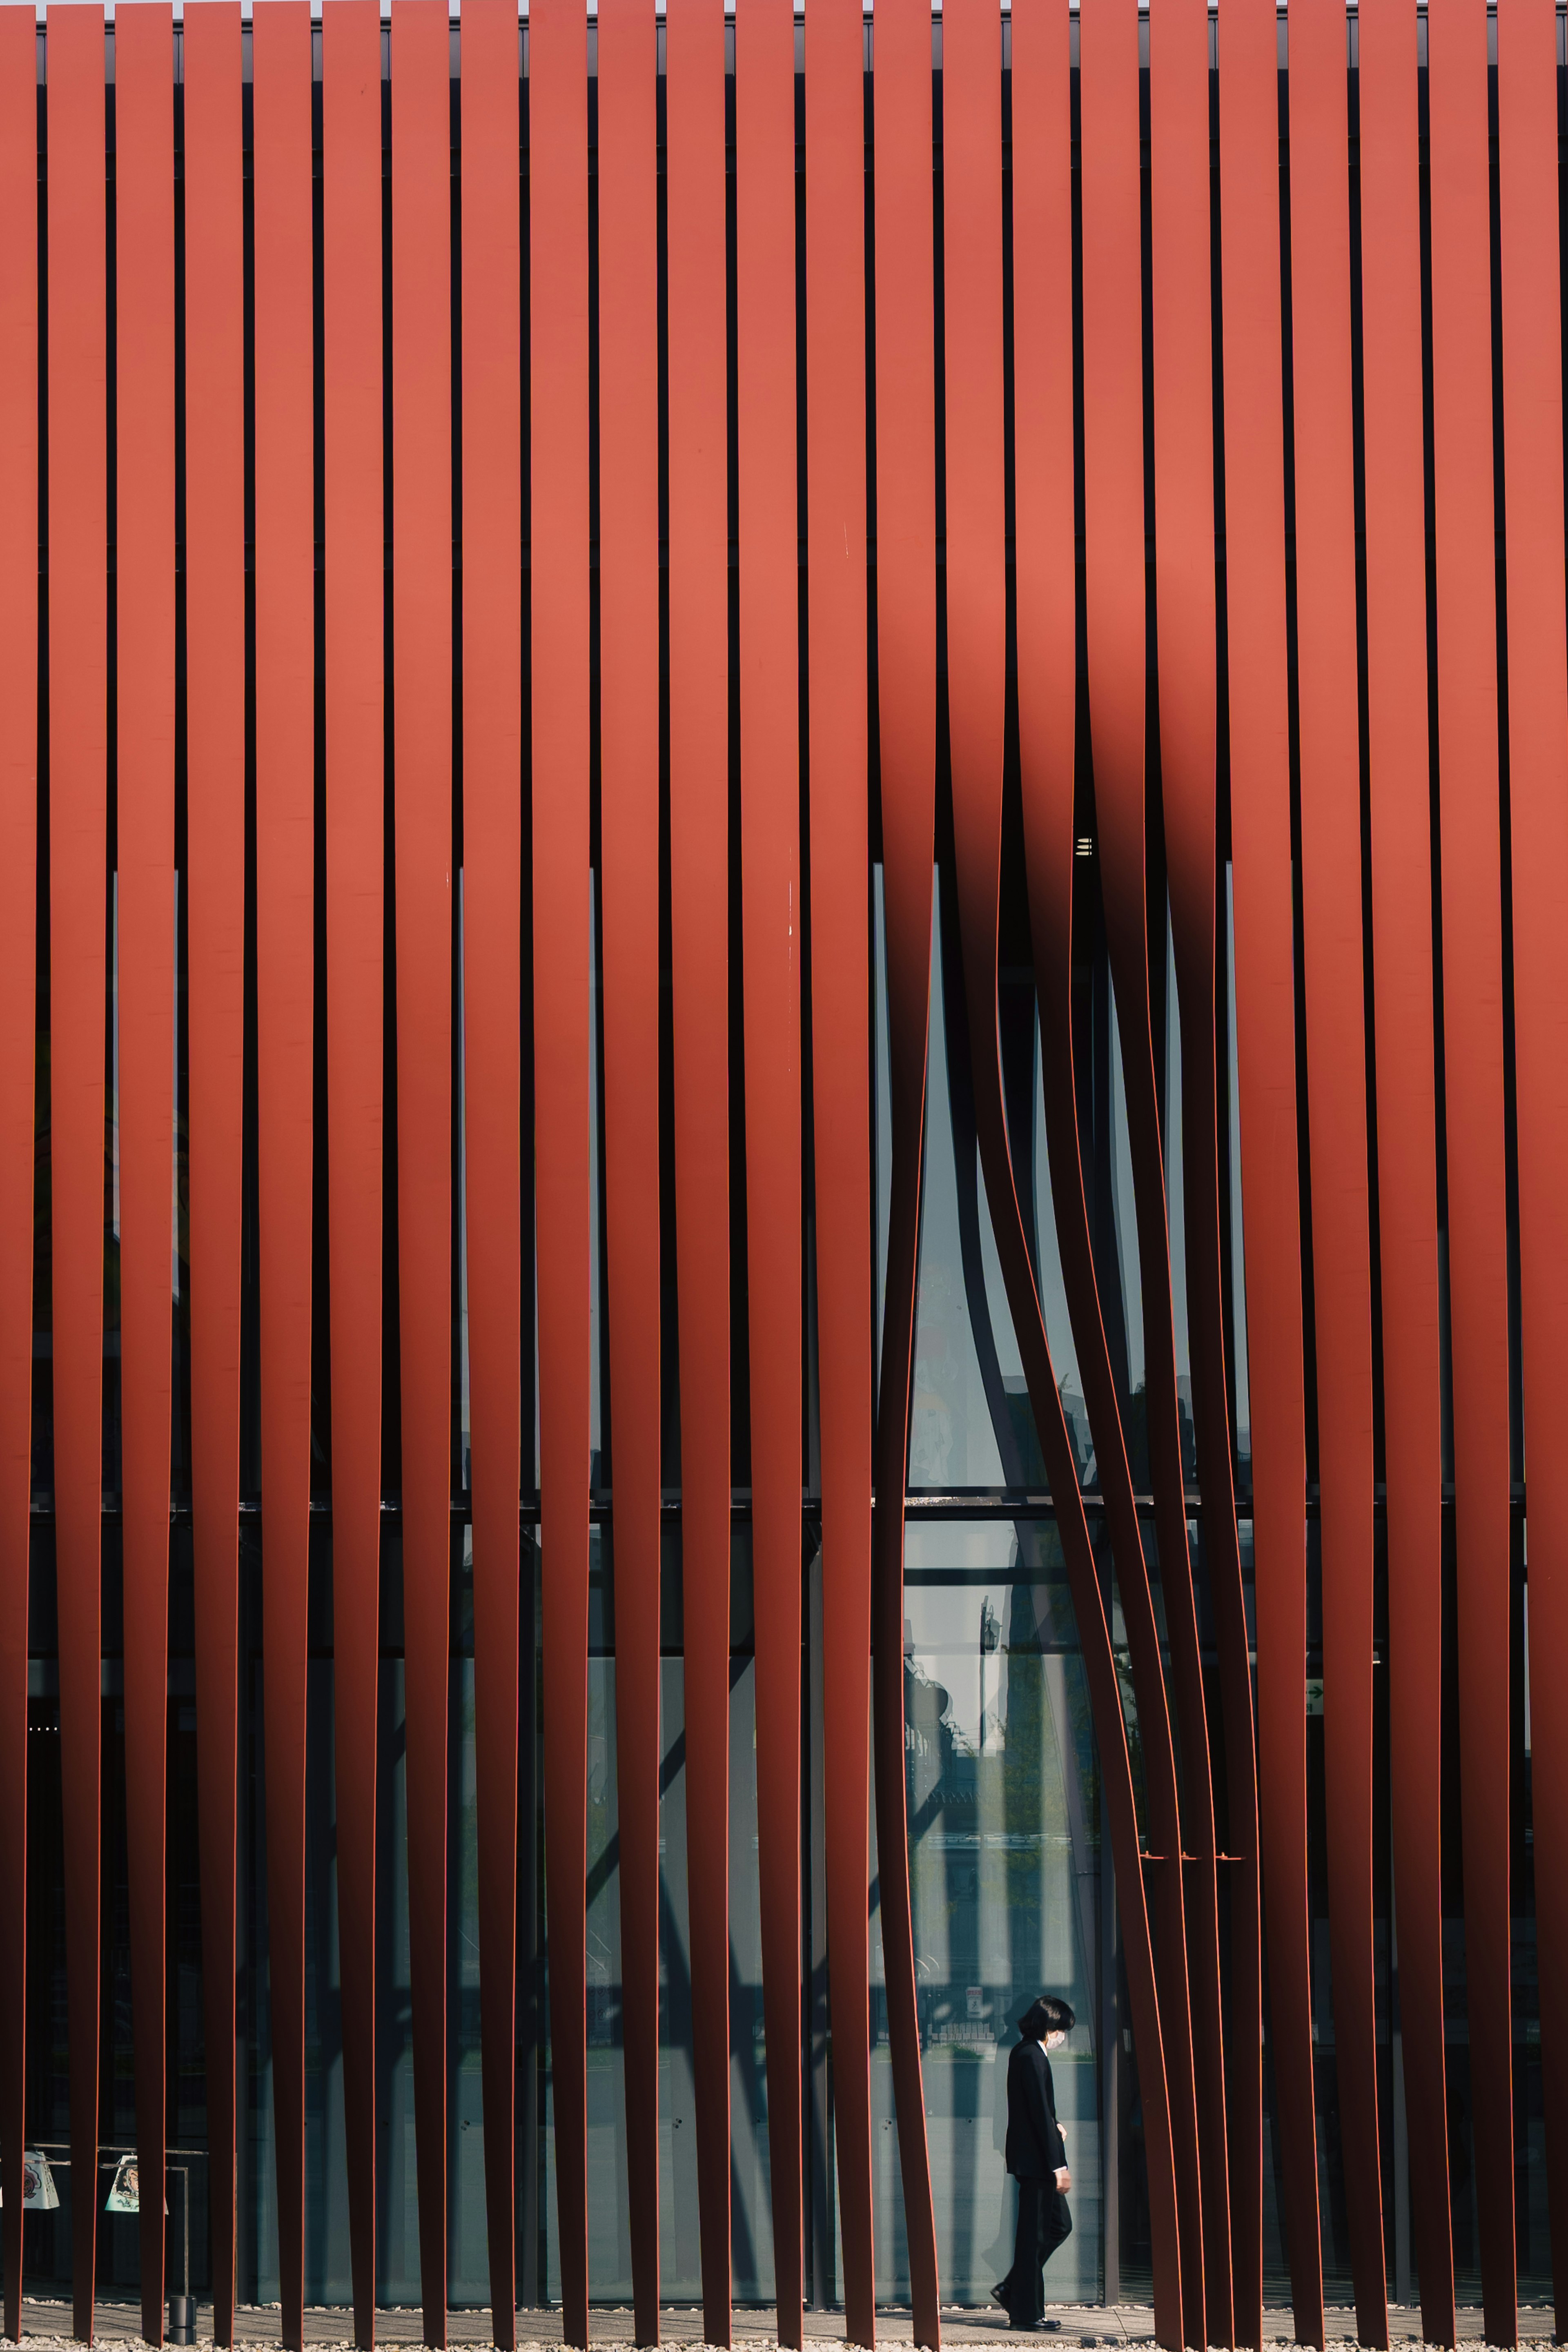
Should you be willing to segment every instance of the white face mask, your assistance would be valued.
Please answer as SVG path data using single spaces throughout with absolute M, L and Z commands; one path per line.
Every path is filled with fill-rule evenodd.
M 1067 2034 L 1059 2030 L 1051 2030 L 1045 2038 L 1044 2046 L 1047 2051 L 1058 2048 L 1065 2044 Z

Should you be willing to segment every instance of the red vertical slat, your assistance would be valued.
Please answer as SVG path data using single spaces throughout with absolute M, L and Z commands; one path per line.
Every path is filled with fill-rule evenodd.
M 136 2135 L 141 2170 L 151 2185 L 163 2179 L 165 2139 L 165 1815 L 172 1334 L 171 1248 L 174 1015 L 174 221 L 172 11 L 166 0 L 151 0 L 116 24 L 116 244 L 119 1066 L 126 1787 Z M 163 2340 L 163 2199 L 148 2195 L 139 2228 L 142 2336 L 154 2345 Z
M 1057 305 L 1071 302 L 1069 193 L 1044 140 L 1014 142 L 1024 157 L 1015 215 L 1031 299 L 1016 307 L 1019 381 L 1028 414 L 1055 416 L 1055 437 L 1042 425 L 1019 437 L 1020 629 L 1031 650 L 1019 686 L 1024 821 L 1040 1029 L 1042 1091 L 1056 1223 L 1068 1311 L 1094 1437 L 1098 1476 L 1130 1628 L 1145 1753 L 1151 1850 L 1135 1855 L 1137 1874 L 1152 1864 L 1151 1906 L 1160 1925 L 1162 2016 L 1173 2002 L 1184 2058 L 1179 2126 L 1166 2022 L 1163 2042 L 1161 2094 L 1181 2135 L 1180 2176 L 1189 2236 L 1196 2229 L 1197 2149 L 1180 1886 L 1158 1874 L 1174 1847 L 1178 1799 L 1157 1623 L 1095 1267 L 1074 1051 L 1073 968 L 1077 888 L 1073 718 L 1076 694 L 1072 480 L 1068 466 L 1073 394 L 1070 341 L 1053 330 L 1054 308 L 1033 289 L 1049 289 Z M 1024 41 L 1016 103 L 1043 123 L 1058 120 L 1066 100 L 1029 20 L 1020 15 Z M 1169 2275 L 1191 2294 L 1184 2261 Z
M 1426 2339 L 1452 2345 L 1456 2329 L 1447 2121 L 1441 1887 L 1442 1663 L 1440 1357 L 1435 1125 L 1430 777 L 1428 758 L 1425 500 L 1423 437 L 1412 428 L 1423 402 L 1416 19 L 1414 11 L 1369 8 L 1358 16 L 1367 607 L 1367 683 L 1379 1185 L 1378 1220 L 1388 1525 L 1390 1780 L 1404 2073 L 1415 2244 Z
M 1014 26 L 1015 387 L 1030 430 L 1016 435 L 1020 755 L 1032 948 L 1040 1026 L 1041 1082 L 1054 1213 L 1074 1345 L 1081 1368 L 1113 1549 L 1138 1570 L 1142 1544 L 1096 1278 L 1079 1120 L 1072 1006 L 1075 903 L 1077 625 L 1073 443 L 1075 397 L 1072 336 L 1061 327 L 1074 302 L 1068 18 L 1045 7 L 1021 8 Z
M 1331 0 L 1298 11 L 1290 49 L 1291 283 L 1295 436 L 1297 623 L 1303 939 L 1320 1474 L 1326 1841 L 1337 2078 L 1358 2335 L 1363 2345 L 1388 2342 L 1379 2134 L 1373 1935 L 1373 1492 L 1372 1320 L 1362 877 L 1351 302 L 1348 66 L 1344 10 Z
M 1108 1445 L 1121 1508 L 1112 1537 L 1131 1645 L 1149 1794 L 1162 2007 L 1183 2230 L 1182 2276 L 1187 2334 L 1228 2336 L 1231 2325 L 1226 2141 L 1214 1830 L 1206 1720 L 1189 1558 L 1174 1384 L 1174 1357 L 1159 1113 L 1150 1014 L 1144 782 L 1146 651 L 1138 24 L 1135 0 L 1108 0 L 1080 21 L 1086 636 L 1096 816 L 1133 1174 L 1145 1365 L 1144 1406 L 1172 1685 L 1185 1769 L 1180 1792 L 1145 1541 L 1119 1460 Z M 1105 1396 L 1094 1427 L 1109 1424 L 1113 1397 L 1106 1362 L 1095 1368 Z M 1083 1250 L 1077 1280 L 1085 1282 L 1089 1260 Z
M 1296 1108 L 1295 1024 L 1288 709 L 1279 219 L 1279 44 L 1274 0 L 1230 0 L 1219 26 L 1226 562 L 1235 949 L 1252 1442 L 1261 1851 L 1268 1907 L 1270 2027 L 1285 2178 L 1286 2223 L 1298 2338 L 1323 2343 L 1307 1905 L 1305 1412 Z
M 12 2190 L 4 2210 L 5 2331 L 19 2341 L 23 2258 L 22 2190 L 25 2097 L 27 1657 L 32 1362 L 36 1027 L 38 537 L 37 32 L 31 13 L 20 9 L 0 18 L 0 1885 L 8 1890 L 12 1926 L 0 1958 L 0 2185 Z
M 997 1038 L 997 981 L 1005 707 L 1005 518 L 1004 487 L 1000 39 L 998 20 L 981 5 L 952 9 L 943 24 L 944 269 L 946 290 L 948 672 L 956 870 L 978 1137 L 992 1219 L 1061 1529 L 1087 1659 L 1092 1652 L 1096 1718 L 1109 1780 L 1118 1784 L 1110 1802 L 1121 1865 L 1138 1895 L 1129 1909 L 1130 1970 L 1142 2050 L 1152 2066 L 1145 2101 L 1152 2129 L 1162 2323 L 1177 2335 L 1169 2294 L 1188 2280 L 1187 2246 L 1179 2234 L 1166 2088 L 1171 2032 L 1151 2014 L 1148 1936 L 1122 1720 L 1072 1454 L 1051 1366 L 1011 1168 Z M 1196 2172 L 1196 2133 L 1188 2112 L 1184 2164 Z M 1179 1866 L 1173 1878 L 1175 1935 L 1181 1937 Z M 1202 2280 L 1201 2242 L 1193 2267 Z
M 908 1853 L 903 1641 L 903 1501 L 909 1447 L 929 1020 L 936 759 L 936 551 L 931 32 L 925 0 L 886 0 L 875 30 L 876 571 L 879 736 L 889 1055 L 891 1147 L 890 1198 L 875 1464 L 879 1507 L 873 1526 L 873 1677 L 876 1822 L 883 1959 L 916 2342 L 935 2346 L 941 2327 L 936 2242 L 921 2064 Z
M 847 2336 L 866 2347 L 876 2340 L 868 2037 L 868 1784 L 871 1574 L 872 1336 L 868 961 L 868 862 L 865 245 L 848 226 L 864 216 L 864 35 L 859 0 L 818 0 L 806 33 L 806 300 L 809 709 L 813 934 L 813 1094 L 823 1529 L 823 1713 L 826 1866 L 836 2147 Z
M 1202 1515 L 1216 1642 L 1226 1787 L 1225 1861 L 1231 1927 L 1230 2026 L 1225 2039 L 1228 2183 L 1205 2172 L 1205 2194 L 1228 2192 L 1229 2308 L 1215 2305 L 1215 2277 L 1209 2276 L 1211 2335 L 1258 2345 L 1262 2327 L 1261 1961 L 1255 1733 L 1248 1633 L 1240 1569 L 1225 1348 L 1218 1158 L 1216 823 L 1217 696 L 1209 117 L 1209 20 L 1205 0 L 1169 0 L 1151 24 L 1150 79 L 1156 576 L 1161 665 L 1158 689 L 1162 805 L 1173 946 L 1182 1016 L 1182 1139 L 1187 1296 Z
M 605 1166 L 615 1553 L 616 1742 L 626 2146 L 636 2338 L 644 2347 L 658 2342 L 658 1833 L 660 1593 L 659 860 L 659 614 L 657 24 L 652 0 L 603 0 L 598 15 L 600 380 L 611 392 L 600 404 L 601 877 Z
M 590 1404 L 589 1297 L 591 1233 L 589 1091 L 592 1080 L 589 803 L 588 224 L 586 25 L 579 0 L 537 0 L 529 25 L 531 316 L 532 770 L 538 1297 L 542 1509 L 545 1824 L 552 2082 L 564 2341 L 587 2344 L 585 1936 L 587 1557 Z
M 246 697 L 242 87 L 241 23 L 237 0 L 208 0 L 184 26 L 184 77 L 187 748 L 187 903 L 192 1403 L 199 1832 L 215 2340 L 232 2343 L 236 2245 L 237 1811 L 240 1285 L 243 1109 Z
M 1561 878 L 1568 869 L 1568 663 L 1565 659 L 1562 318 L 1560 269 L 1556 17 L 1549 0 L 1516 0 L 1500 20 L 1498 55 L 1509 673 L 1508 699 L 1524 1404 L 1527 1460 L 1532 1811 L 1548 2185 L 1557 2295 L 1568 2298 L 1568 1746 L 1559 1694 L 1568 1643 L 1568 1478 L 1558 1435 L 1568 1417 L 1568 1244 L 1561 1214 L 1562 1171 L 1568 1162 L 1568 935 L 1562 919 Z
M 398 1210 L 405 1633 L 411 1973 L 424 2341 L 445 2345 L 447 2302 L 447 1830 L 452 1465 L 452 576 L 450 271 L 450 38 L 447 0 L 394 0 L 392 91 L 395 747 L 397 866 Z
M 1029 7 L 1013 18 L 1013 243 L 1016 398 L 1033 428 L 1016 436 L 1016 612 L 1022 805 L 1055 1208 L 1064 1263 L 1079 1262 L 1089 1278 L 1072 1309 L 1081 1360 L 1106 1360 L 1089 1247 L 1075 1108 L 1070 1019 L 1076 726 L 1076 558 L 1073 440 L 1073 289 L 1069 20 L 1067 8 Z M 1157 2338 L 1169 2346 L 1183 2340 L 1183 2273 L 1174 2154 L 1159 2002 L 1129 1747 L 1109 1628 L 1010 1171 L 996 1059 L 994 983 L 990 1006 L 971 1004 L 979 1122 L 994 1228 L 1063 1543 L 1099 1747 L 1145 2123 Z M 985 871 L 984 952 L 994 971 L 1000 859 L 993 811 Z
M 334 1748 L 345 2146 L 355 2336 L 366 2347 L 374 2344 L 376 2266 L 376 1797 L 382 1390 L 384 609 L 381 31 L 377 0 L 337 0 L 322 18 L 323 367 L 326 780 L 325 848 L 330 1277 L 331 1371 Z
M 677 1257 L 681 1402 L 682 1544 L 690 1942 L 704 2328 L 710 2343 L 728 2346 L 731 2336 L 728 1924 L 730 1478 L 730 1297 L 728 1089 L 728 583 L 724 27 L 721 0 L 672 0 L 667 11 L 667 159 L 670 844 Z
M 748 1286 L 759 1857 L 771 2185 L 779 2344 L 799 2347 L 803 2339 L 801 1980 L 802 1281 L 799 653 L 795 383 L 795 36 L 792 0 L 748 0 L 736 29 L 737 384 L 740 599 L 740 707 Z
M 264 1534 L 263 1670 L 270 2010 L 283 2344 L 297 2352 L 303 2334 L 304 1813 L 310 1429 L 314 752 L 311 97 L 310 18 L 308 0 L 270 0 L 253 23 L 256 786 L 259 1266 Z
M 994 874 L 999 871 L 1005 714 L 1006 639 L 1001 19 L 986 0 L 955 0 L 943 13 L 942 153 L 944 319 L 947 675 L 957 894 L 963 934 L 964 994 L 974 1013 L 976 1112 L 982 1125 L 994 1087 Z
M 475 1612 L 476 1770 L 484 2133 L 490 2295 L 497 2346 L 510 2352 L 516 2336 L 515 2072 L 520 1629 L 521 1282 L 521 595 L 520 42 L 515 0 L 466 0 L 461 31 L 463 215 L 462 265 L 464 895 L 465 1115 Z
M 92 2337 L 95 2249 L 100 2038 L 100 1523 L 102 1476 L 107 743 L 106 219 L 104 192 L 104 24 L 99 8 L 58 9 L 48 32 L 48 462 L 50 742 L 50 1056 L 54 1423 L 72 2168 L 79 2187 L 72 2200 L 73 2329 L 81 2339 Z
M 1445 1092 L 1467 1987 L 1483 2301 L 1488 2340 L 1510 2345 L 1517 2337 L 1510 1969 L 1510 1530 L 1501 869 L 1497 682 L 1487 27 L 1486 0 L 1436 0 L 1428 12 L 1432 381 Z

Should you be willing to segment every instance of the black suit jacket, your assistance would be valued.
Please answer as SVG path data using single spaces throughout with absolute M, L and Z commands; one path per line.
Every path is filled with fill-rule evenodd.
M 1043 2046 L 1034 2040 L 1021 2040 L 1009 2053 L 1007 2084 L 1008 2118 L 1005 2148 L 1006 2169 L 1021 2179 L 1050 2179 L 1067 2163 L 1065 2144 L 1057 2120 L 1051 2069 Z

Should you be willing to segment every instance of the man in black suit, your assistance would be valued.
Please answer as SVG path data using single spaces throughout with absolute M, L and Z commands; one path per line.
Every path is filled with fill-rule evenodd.
M 1066 2195 L 1071 2186 L 1064 2136 L 1057 2120 L 1048 2050 L 1062 2043 L 1074 2022 L 1074 2011 L 1067 2001 L 1048 1994 L 1035 2000 L 1019 2023 L 1020 2040 L 1008 2057 L 1005 2167 L 1017 2182 L 1017 2218 L 1014 2266 L 994 2290 L 994 2298 L 1006 2309 L 1013 2329 L 1026 2333 L 1056 2328 L 1059 2323 L 1044 2319 L 1044 2263 L 1072 2230 Z

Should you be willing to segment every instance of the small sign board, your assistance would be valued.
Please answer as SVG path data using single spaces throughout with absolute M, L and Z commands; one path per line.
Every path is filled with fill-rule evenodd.
M 120 2158 L 107 2197 L 105 2209 L 108 2212 L 127 2214 L 139 2212 L 139 2160 L 135 2155 L 126 2155 Z
M 58 2209 L 59 2197 L 47 2155 L 41 2150 L 25 2150 L 23 2159 L 23 2210 L 50 2210 Z
M 127 2153 L 119 2158 L 105 2204 L 105 2211 L 120 2214 L 139 2213 L 139 2160 L 135 2153 Z M 166 2198 L 162 2208 L 166 2215 L 168 2209 Z

